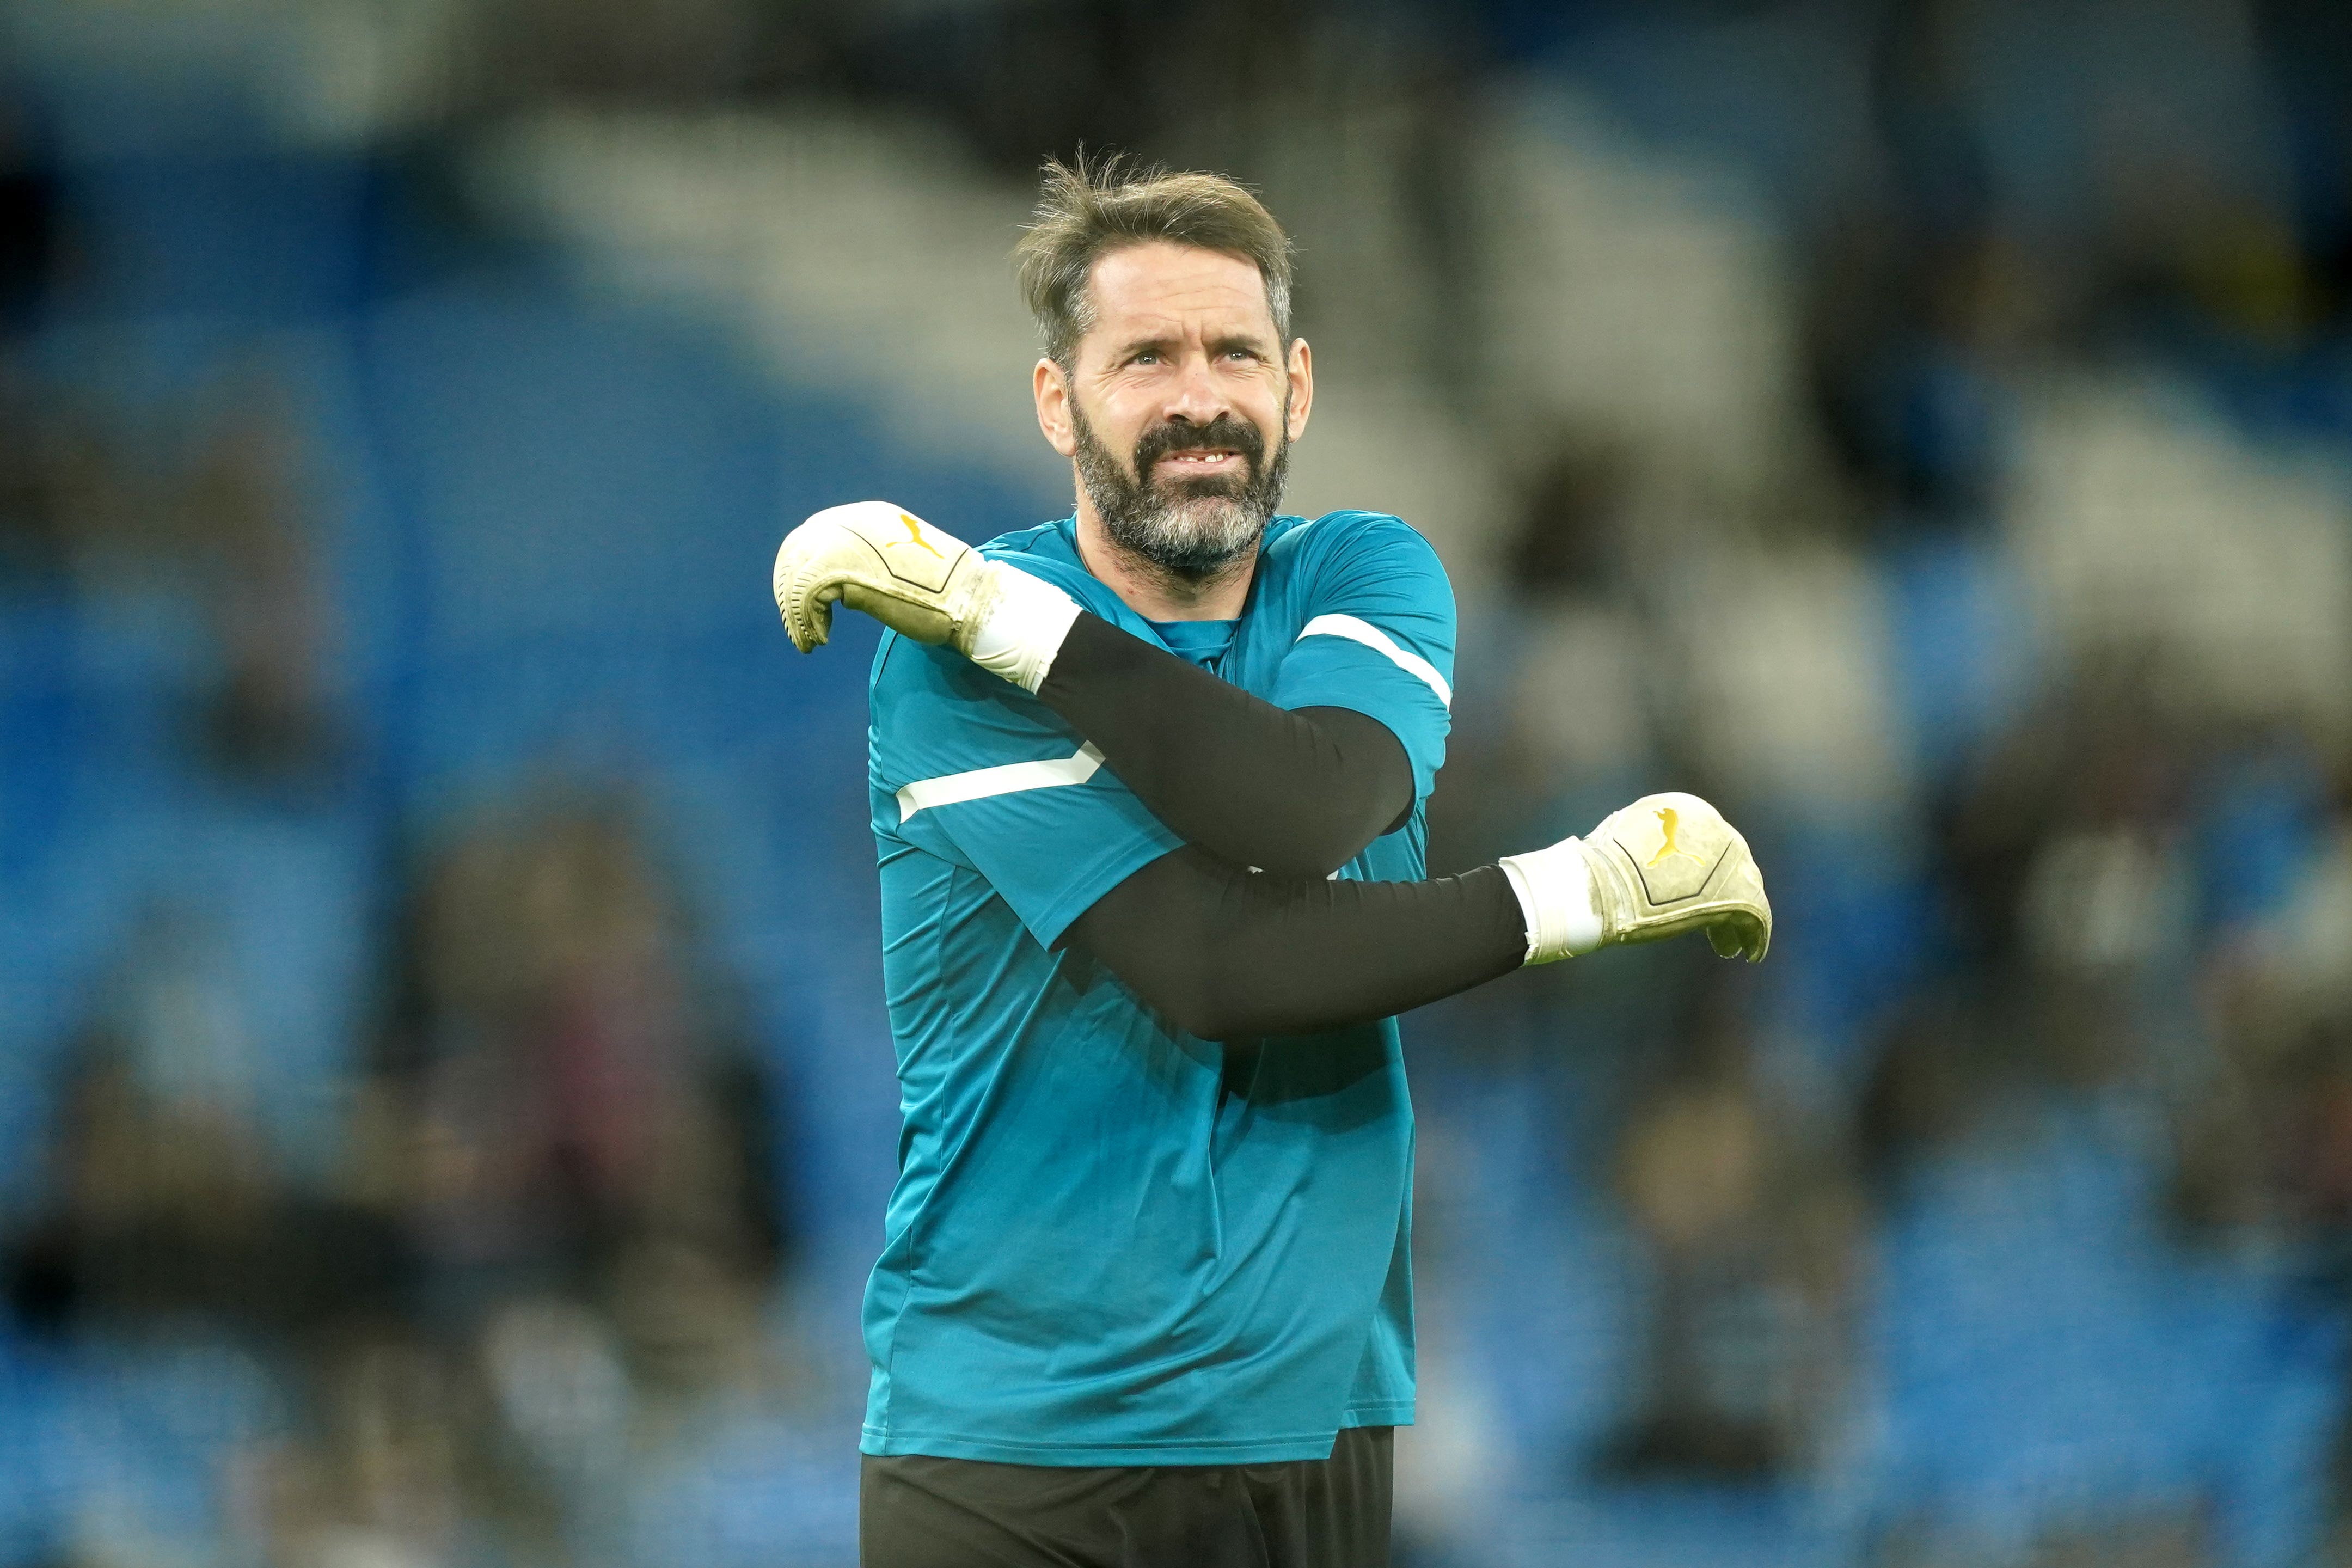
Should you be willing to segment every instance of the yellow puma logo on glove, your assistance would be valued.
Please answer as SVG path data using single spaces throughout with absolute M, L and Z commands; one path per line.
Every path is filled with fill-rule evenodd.
M 1682 847 L 1677 841 L 1678 814 L 1675 808 L 1657 808 L 1654 813 L 1661 824 L 1664 836 L 1662 847 L 1647 862 L 1648 867 L 1654 867 L 1670 856 L 1682 856 L 1702 865 L 1706 864 L 1704 857 Z
M 912 517 L 901 512 L 899 516 L 901 521 L 906 527 L 909 535 L 909 542 L 920 547 L 939 559 L 945 559 L 922 535 L 919 525 Z

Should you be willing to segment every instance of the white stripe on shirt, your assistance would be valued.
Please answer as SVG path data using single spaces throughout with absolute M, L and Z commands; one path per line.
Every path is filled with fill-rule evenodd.
M 1298 635 L 1301 640 L 1309 636 L 1327 635 L 1348 638 L 1382 653 L 1402 668 L 1426 683 L 1450 711 L 1452 689 L 1433 664 L 1400 646 L 1381 630 L 1355 616 L 1328 613 L 1311 619 Z
M 921 810 L 1012 793 L 1085 784 L 1101 766 L 1103 756 L 1090 742 L 1068 758 L 1002 764 L 911 783 L 896 791 L 903 823 Z

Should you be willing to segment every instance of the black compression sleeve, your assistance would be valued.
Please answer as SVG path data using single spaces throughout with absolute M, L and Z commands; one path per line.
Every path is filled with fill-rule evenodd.
M 1340 707 L 1284 710 L 1093 616 L 1082 613 L 1073 623 L 1037 696 L 1100 751 L 1109 770 L 1171 830 L 1225 861 L 1286 875 L 1322 877 L 1401 821 L 1413 803 L 1413 778 L 1402 744 L 1384 724 Z
M 1393 1015 L 1491 980 L 1521 965 L 1527 946 L 1523 911 L 1502 869 L 1489 865 L 1458 877 L 1419 882 L 1370 882 L 1279 878 L 1237 871 L 1187 846 L 1135 872 L 1090 907 L 1069 929 L 1068 944 L 1101 963 L 1173 1026 L 1208 1040 L 1307 1034 Z

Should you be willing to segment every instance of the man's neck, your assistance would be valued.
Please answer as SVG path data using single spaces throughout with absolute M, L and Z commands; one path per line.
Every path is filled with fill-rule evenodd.
M 1210 578 L 1196 580 L 1173 574 L 1113 541 L 1091 505 L 1082 496 L 1076 513 L 1076 538 L 1082 563 L 1092 574 L 1113 589 L 1119 598 L 1145 619 L 1156 622 L 1223 620 L 1238 618 L 1244 607 L 1257 557 L 1256 547 Z

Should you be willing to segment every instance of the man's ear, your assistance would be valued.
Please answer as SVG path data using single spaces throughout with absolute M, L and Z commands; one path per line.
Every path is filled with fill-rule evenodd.
M 1071 406 L 1071 392 L 1063 368 L 1049 357 L 1040 357 L 1033 371 L 1033 391 L 1039 426 L 1052 448 L 1064 458 L 1075 457 L 1077 443 Z
M 1313 374 L 1309 344 L 1302 338 L 1293 338 L 1286 359 L 1289 397 L 1286 433 L 1289 440 L 1296 441 L 1303 435 L 1307 424 L 1313 399 Z

